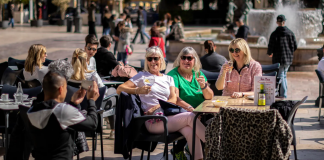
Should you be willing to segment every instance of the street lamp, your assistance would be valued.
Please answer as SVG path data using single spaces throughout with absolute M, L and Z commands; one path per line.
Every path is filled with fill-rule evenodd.
M 75 29 L 75 33 L 81 33 L 82 21 L 80 14 L 81 14 L 80 4 L 80 0 L 77 0 L 77 10 L 75 18 L 74 16 Z

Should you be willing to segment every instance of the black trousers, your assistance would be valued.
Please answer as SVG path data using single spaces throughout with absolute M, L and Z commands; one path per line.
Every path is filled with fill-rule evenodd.
M 137 30 L 137 31 L 134 38 L 133 39 L 132 43 L 135 43 L 136 39 L 138 35 L 139 33 L 141 37 L 140 36 L 141 40 L 142 41 L 140 42 L 145 43 L 145 41 L 142 27 L 139 27 Z
M 95 26 L 95 22 L 91 21 L 88 21 L 89 30 L 89 34 L 93 34 L 97 37 Z

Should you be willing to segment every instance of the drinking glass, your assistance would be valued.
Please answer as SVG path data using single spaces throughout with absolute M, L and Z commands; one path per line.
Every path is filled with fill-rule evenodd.
M 195 76 L 196 80 L 200 77 L 200 71 L 196 71 L 198 72 L 195 72 Z M 199 89 L 195 92 L 201 92 L 201 89 L 199 85 Z
M 145 77 L 144 82 L 145 85 L 147 86 L 151 86 L 152 87 L 155 82 L 155 77 L 153 76 L 148 76 L 150 77 Z
M 23 102 L 23 95 L 21 94 L 15 94 L 17 93 L 14 94 L 15 104 L 18 104 Z
M 230 68 L 228 72 L 229 74 L 229 80 L 226 82 L 233 82 L 230 80 L 230 76 L 233 68 L 233 61 L 228 61 L 228 66 L 229 64 Z

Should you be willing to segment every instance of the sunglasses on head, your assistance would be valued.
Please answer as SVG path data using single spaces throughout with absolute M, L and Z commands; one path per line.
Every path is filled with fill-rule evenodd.
M 161 58 L 159 57 L 147 57 L 147 61 L 151 62 L 152 60 L 157 61 Z
M 89 51 L 93 50 L 91 51 L 96 51 L 98 49 L 89 47 L 87 48 Z
M 188 59 L 186 60 L 191 61 L 195 58 L 191 56 L 181 56 L 182 61 L 183 60 L 184 60 Z
M 234 48 L 230 48 L 229 51 L 229 52 L 234 53 L 235 50 L 235 53 L 239 53 L 241 50 L 238 48 L 232 49 Z

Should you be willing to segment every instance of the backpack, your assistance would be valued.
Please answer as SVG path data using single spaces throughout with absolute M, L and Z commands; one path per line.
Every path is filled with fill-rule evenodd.
M 113 77 L 125 77 L 130 78 L 136 75 L 137 73 L 137 71 L 132 67 L 126 64 L 125 66 L 122 62 L 119 62 L 119 65 L 118 65 L 113 69 L 112 74 Z
M 270 106 L 270 109 L 277 109 L 285 121 L 287 121 L 291 110 L 297 102 L 289 100 L 285 101 L 277 101 Z

